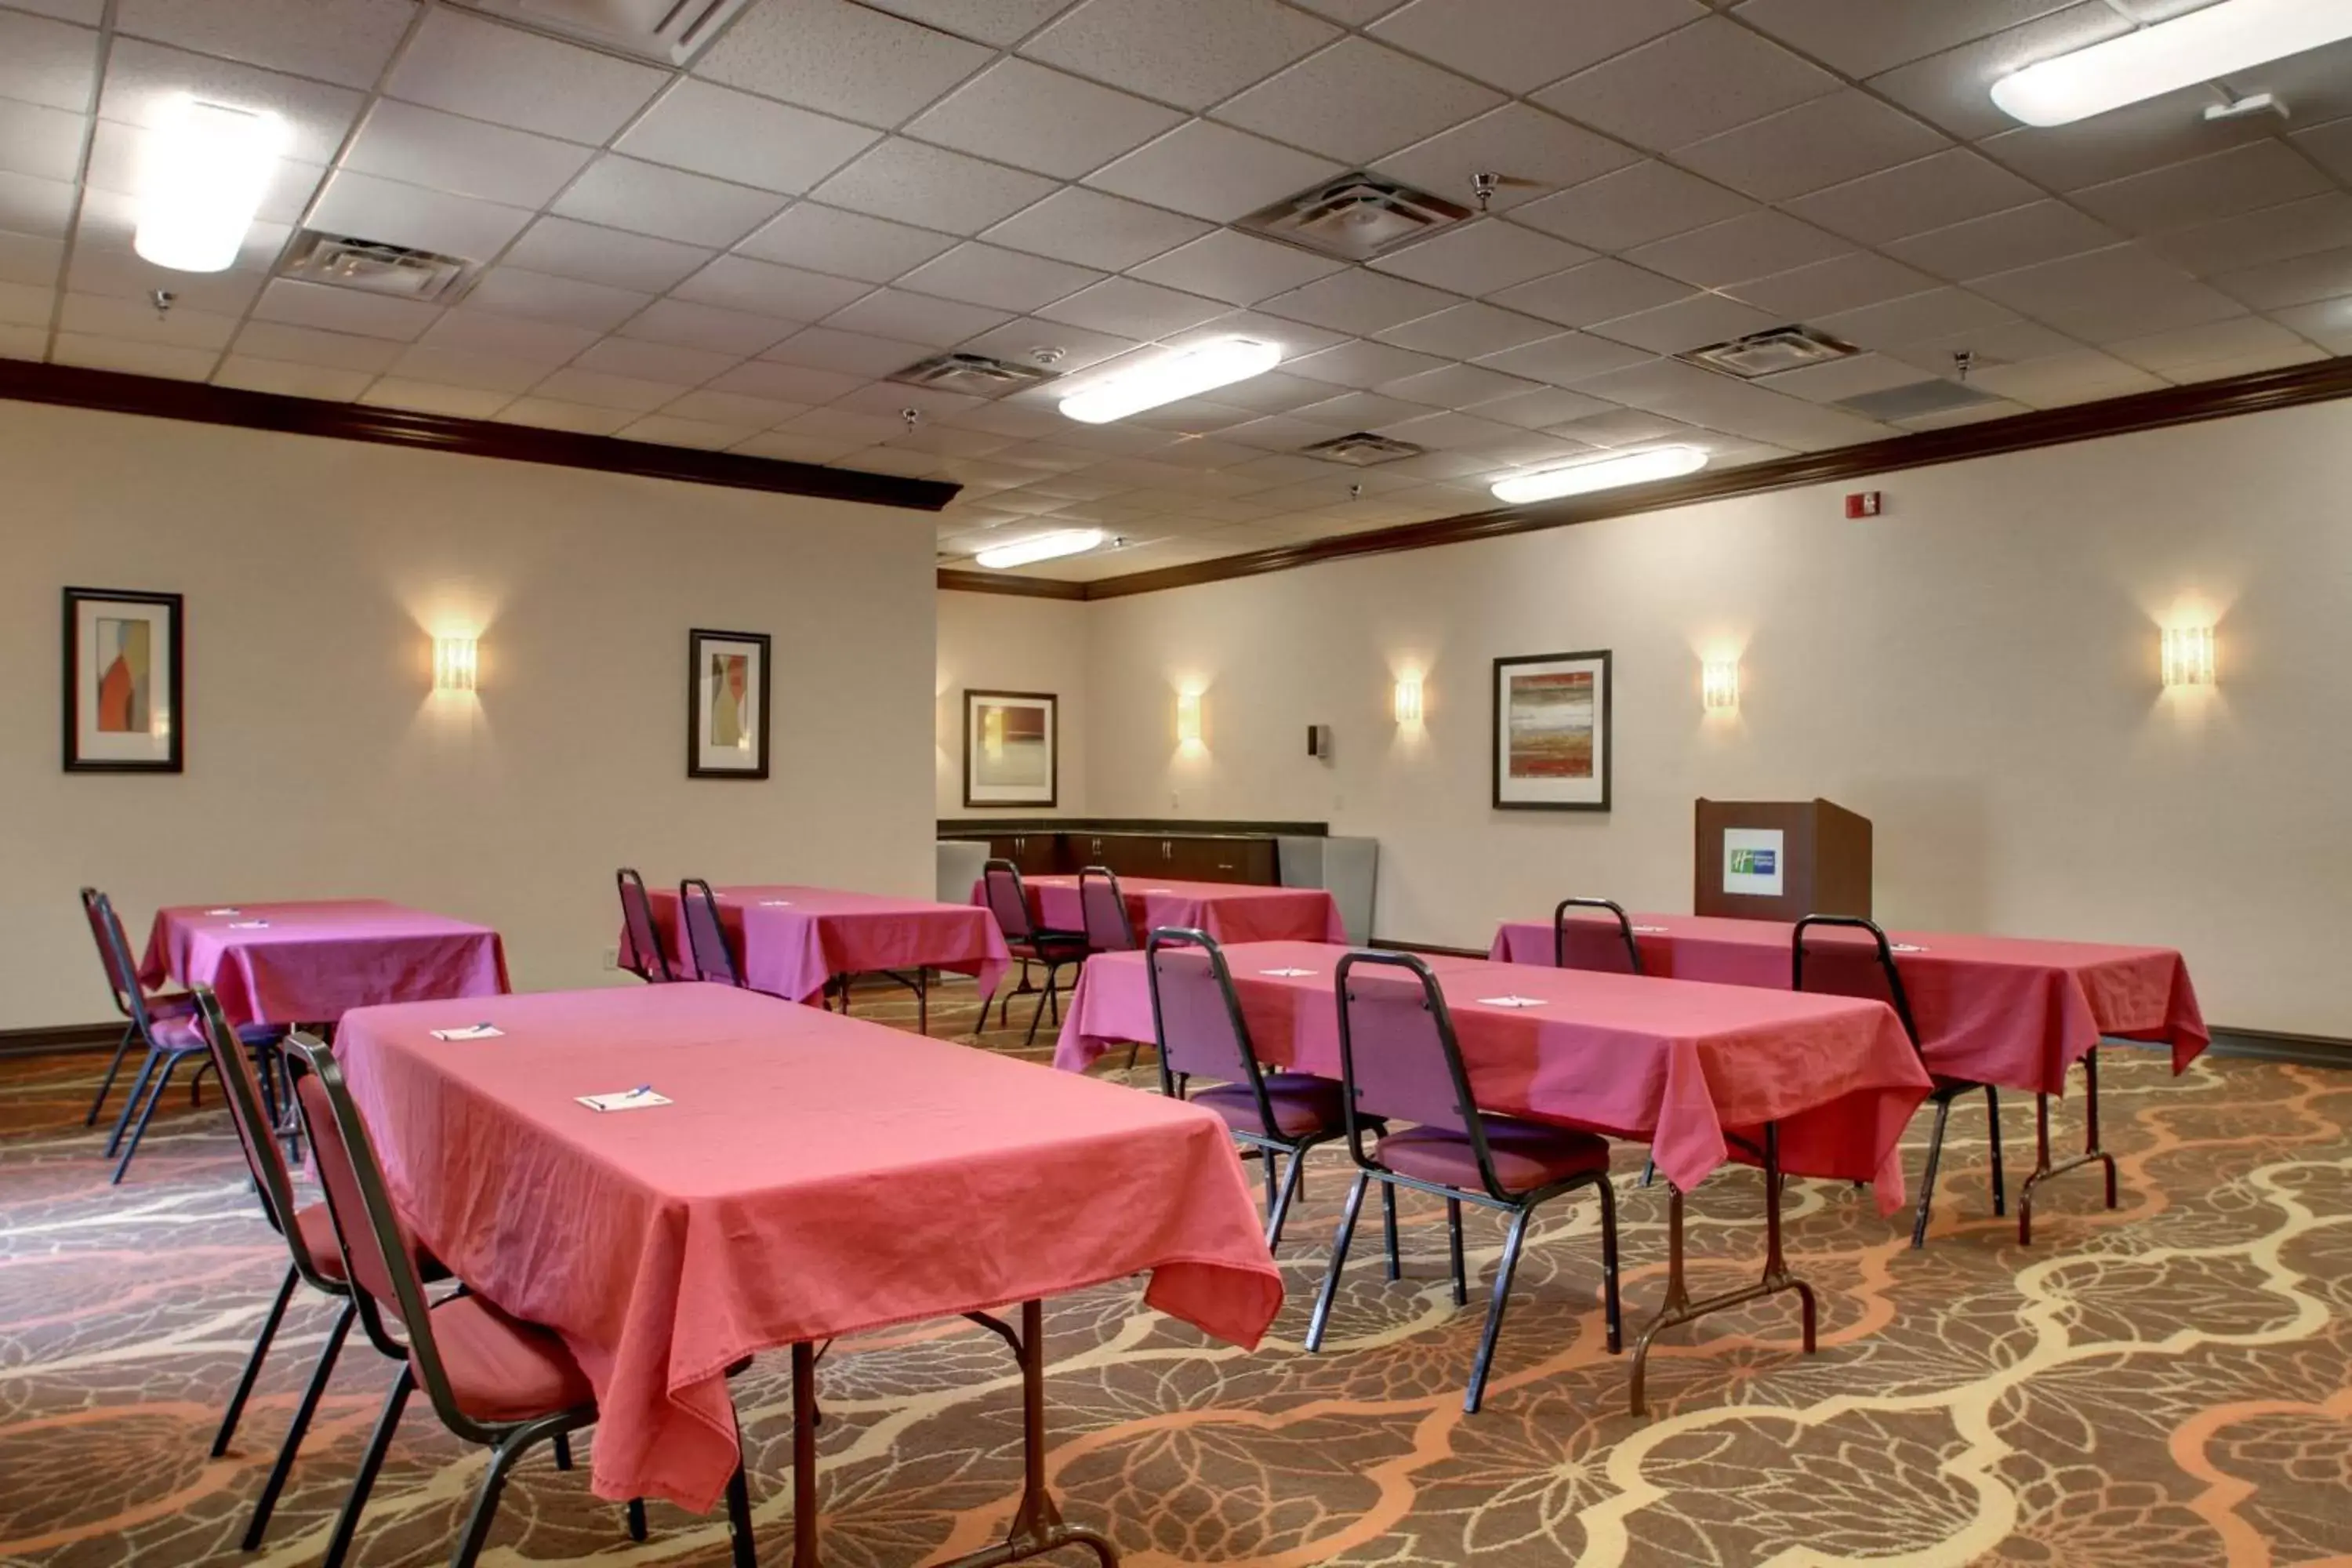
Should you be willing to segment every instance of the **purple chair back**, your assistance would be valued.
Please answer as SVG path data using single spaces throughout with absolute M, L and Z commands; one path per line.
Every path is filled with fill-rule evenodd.
M 1237 1084 L 1258 1084 L 1262 1077 L 1222 950 L 1206 932 L 1165 927 L 1151 932 L 1147 944 L 1147 969 L 1164 1090 L 1177 1094 L 1176 1078 L 1198 1077 Z
M 132 1016 L 131 1005 L 126 1000 L 121 977 L 118 974 L 108 935 L 104 928 L 100 907 L 105 897 L 96 889 L 86 886 L 79 891 L 95 946 L 98 950 L 115 1005 L 126 1018 Z M 135 993 L 139 988 L 134 975 L 131 989 Z
M 688 879 L 681 881 L 679 894 L 690 954 L 699 979 L 740 986 L 743 983 L 730 949 L 716 898 L 707 879 Z
M 616 873 L 616 882 L 625 919 L 625 931 L 628 945 L 623 967 L 649 982 L 666 982 L 675 978 L 642 878 L 635 868 L 622 868 Z
M 1888 939 L 1877 924 L 1865 918 L 1816 914 L 1799 920 L 1792 933 L 1791 990 L 1852 996 L 1885 1003 L 1894 1010 L 1916 1050 L 1919 1046 L 1919 1036 Z M 1835 934 L 1808 942 L 1808 932 L 1855 931 L 1867 934 L 1867 942 Z
M 313 1287 L 336 1296 L 346 1292 L 344 1284 L 318 1275 L 307 1247 L 301 1244 L 296 1224 L 297 1208 L 289 1165 L 272 1129 L 253 1058 L 226 1023 L 212 988 L 200 984 L 192 988 L 209 1058 L 223 1087 L 232 1119 L 265 1215 L 272 1227 L 289 1239 L 296 1270 Z
M 1397 1119 L 1476 1136 L 1480 1127 L 1451 1017 L 1434 975 L 1421 960 L 1408 953 L 1356 951 L 1340 959 L 1335 982 L 1339 993 L 1342 1070 L 1349 1119 Z
M 86 889 L 86 905 L 118 1005 L 136 1026 L 142 1042 L 153 1046 L 152 1021 L 121 924 L 107 896 Z
M 1556 906 L 1554 917 L 1554 956 L 1556 968 L 1642 975 L 1644 972 L 1630 919 L 1622 908 L 1610 900 L 1592 898 L 1569 898 Z M 1570 912 L 1577 910 L 1595 910 L 1609 918 L 1602 920 Z
M 986 904 L 997 921 L 1007 942 L 1027 942 L 1034 934 L 1034 923 L 1018 868 L 1009 860 L 991 859 L 983 866 L 982 885 Z
M 1089 949 L 1099 952 L 1129 952 L 1138 946 L 1133 925 L 1115 875 L 1103 866 L 1082 868 L 1078 882 L 1083 930 Z

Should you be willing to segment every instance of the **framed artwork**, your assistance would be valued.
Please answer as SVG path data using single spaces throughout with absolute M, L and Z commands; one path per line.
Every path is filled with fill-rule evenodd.
M 1494 660 L 1493 805 L 1496 809 L 1610 810 L 1611 802 L 1611 652 L 1601 650 L 1501 658 Z
M 1056 805 L 1058 769 L 1057 696 L 1051 694 L 971 690 L 964 690 L 964 805 L 970 807 L 1022 805 L 1053 807 Z
M 689 632 L 689 731 L 687 774 L 692 778 L 767 779 L 770 773 L 770 637 L 763 635 L 697 628 Z
M 63 593 L 63 766 L 68 772 L 182 773 L 185 728 L 183 700 L 183 598 L 178 595 L 67 587 Z

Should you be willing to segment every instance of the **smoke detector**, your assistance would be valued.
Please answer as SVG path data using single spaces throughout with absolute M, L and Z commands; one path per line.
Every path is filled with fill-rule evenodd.
M 1359 171 L 1271 205 L 1238 220 L 1236 226 L 1294 246 L 1351 261 L 1361 261 L 1474 216 L 1470 209 L 1444 198 Z
M 1675 356 L 1683 361 L 1744 379 L 1753 379 L 1848 357 L 1858 352 L 1855 348 L 1811 327 L 1791 324 L 1689 351 Z
M 478 264 L 469 260 L 365 239 L 303 229 L 278 273 L 287 278 L 413 301 L 446 303 L 468 287 Z
M 900 384 L 992 398 L 1056 379 L 1056 374 L 1040 367 L 1018 364 L 971 353 L 948 353 L 928 358 L 891 374 L 886 379 Z
M 687 66 L 709 46 L 750 0 L 457 0 L 468 8 L 538 30 L 669 67 Z
M 1425 449 L 1421 446 L 1372 433 L 1360 431 L 1301 447 L 1302 456 L 1362 468 L 1421 455 Z

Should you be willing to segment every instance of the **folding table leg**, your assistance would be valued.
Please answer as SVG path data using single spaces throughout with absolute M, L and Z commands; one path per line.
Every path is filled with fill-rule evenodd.
M 2049 1095 L 2036 1095 L 2037 1164 L 2024 1183 L 2019 1196 L 2019 1244 L 2031 1245 L 2032 1206 L 2036 1186 L 2044 1181 L 2096 1162 L 2104 1166 L 2105 1207 L 2112 1211 L 2118 1206 L 2117 1168 L 2114 1157 L 2101 1147 L 2098 1100 L 2097 1056 L 2095 1044 L 2083 1057 L 2086 1082 L 2084 1153 L 2054 1165 L 2052 1162 Z

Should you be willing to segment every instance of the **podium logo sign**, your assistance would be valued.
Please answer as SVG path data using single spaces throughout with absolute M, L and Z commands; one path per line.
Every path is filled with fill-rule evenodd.
M 1785 864 L 1784 833 L 1779 830 L 1733 828 L 1725 830 L 1723 889 L 1726 894 L 1777 898 L 1783 894 Z

